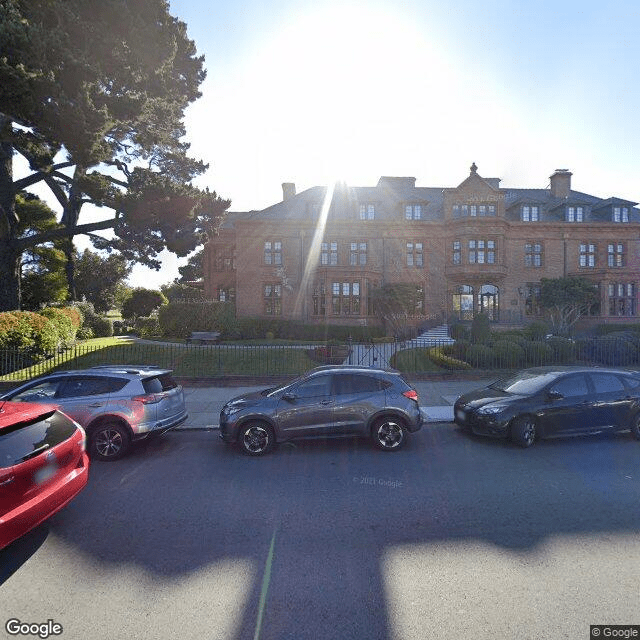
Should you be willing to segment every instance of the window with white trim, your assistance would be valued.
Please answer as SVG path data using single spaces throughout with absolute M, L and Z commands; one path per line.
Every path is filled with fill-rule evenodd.
M 579 206 L 570 206 L 566 208 L 566 213 L 565 220 L 568 222 L 584 222 L 584 211 L 583 207 Z
M 468 260 L 469 264 L 495 264 L 495 240 L 474 239 L 468 241 Z
M 581 243 L 579 246 L 579 267 L 587 267 L 591 268 L 596 266 L 596 247 L 595 243 Z
M 621 267 L 625 266 L 625 253 L 624 248 L 625 248 L 623 243 L 608 243 L 607 257 L 608 261 L 608 267 Z
M 454 265 L 461 265 L 461 241 L 453 241 L 452 261 Z
M 405 216 L 406 220 L 418 220 L 422 219 L 422 205 L 418 204 L 411 204 L 409 205 L 405 205 Z
M 361 220 L 375 220 L 375 205 L 372 203 L 367 203 L 365 204 L 360 204 L 359 211 L 359 215 Z
M 264 246 L 264 265 L 274 265 L 278 266 L 282 265 L 282 241 L 265 241 Z
M 348 282 L 332 282 L 332 315 L 360 315 L 360 281 L 350 281 Z
M 521 212 L 521 220 L 525 222 L 535 222 L 539 221 L 539 207 L 536 205 L 523 205 Z
M 629 223 L 629 212 L 628 207 L 613 207 L 612 221 L 618 223 Z
M 636 301 L 636 285 L 633 283 L 612 283 L 608 284 L 609 316 L 635 316 L 637 308 Z
M 543 247 L 541 242 L 530 242 L 525 244 L 525 256 L 524 261 L 525 267 L 541 267 L 543 263 Z
M 350 242 L 350 266 L 363 266 L 367 264 L 367 242 Z
M 420 268 L 424 266 L 423 257 L 423 242 L 406 242 L 406 263 L 408 267 L 415 267 Z
M 338 246 L 337 242 L 322 242 L 321 245 L 320 264 L 323 266 L 334 266 L 338 265 Z

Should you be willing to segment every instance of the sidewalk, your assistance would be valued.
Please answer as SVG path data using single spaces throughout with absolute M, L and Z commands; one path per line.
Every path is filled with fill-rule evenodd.
M 270 385 L 235 387 L 223 387 L 211 382 L 211 386 L 184 386 L 185 397 L 189 418 L 177 429 L 218 429 L 219 414 L 224 404 L 233 397 L 264 389 Z M 457 397 L 466 392 L 483 386 L 491 380 L 461 380 L 459 381 L 421 381 L 409 382 L 417 389 L 420 406 L 426 423 L 453 422 L 453 405 Z

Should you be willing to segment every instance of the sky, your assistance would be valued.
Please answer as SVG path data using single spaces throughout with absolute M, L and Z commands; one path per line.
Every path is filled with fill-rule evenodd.
M 476 162 L 480 176 L 501 178 L 503 187 L 545 188 L 555 168 L 573 171 L 572 188 L 602 197 L 618 196 L 640 202 L 637 157 L 640 141 L 637 110 L 640 99 L 640 4 L 637 0 L 604 2 L 564 0 L 458 0 L 454 3 L 431 0 L 313 1 L 170 0 L 170 12 L 185 22 L 199 53 L 204 54 L 207 77 L 201 87 L 202 97 L 187 109 L 185 122 L 192 155 L 209 163 L 209 169 L 196 183 L 232 201 L 231 211 L 262 209 L 282 200 L 282 182 L 294 182 L 298 191 L 339 179 L 352 186 L 374 186 L 380 176 L 416 176 L 418 186 L 455 187 L 468 176 L 471 163 Z M 160 272 L 136 266 L 130 280 L 131 285 L 155 288 L 178 277 L 176 257 L 165 253 Z

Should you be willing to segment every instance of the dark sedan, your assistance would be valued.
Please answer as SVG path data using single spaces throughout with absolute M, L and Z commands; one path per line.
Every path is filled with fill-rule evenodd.
M 541 367 L 521 371 L 486 387 L 462 395 L 454 404 L 454 420 L 459 427 L 479 435 L 511 439 L 522 447 L 529 447 L 539 438 L 631 430 L 636 439 L 640 439 L 640 373 L 616 369 L 569 367 Z

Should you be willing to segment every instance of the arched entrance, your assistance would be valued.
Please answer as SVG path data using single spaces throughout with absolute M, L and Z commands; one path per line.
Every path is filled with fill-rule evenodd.
M 494 285 L 486 284 L 481 286 L 478 292 L 478 312 L 486 314 L 492 322 L 499 322 L 499 289 Z

